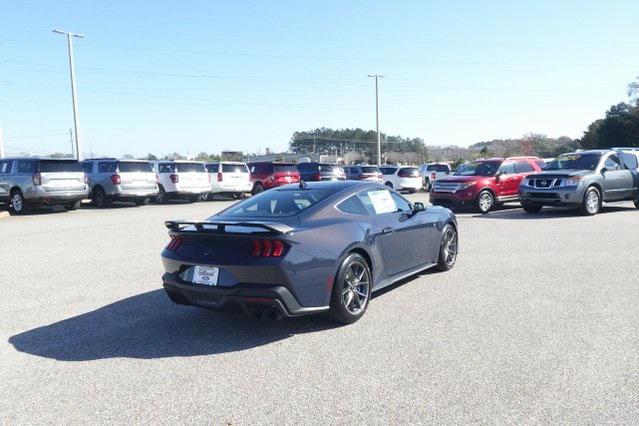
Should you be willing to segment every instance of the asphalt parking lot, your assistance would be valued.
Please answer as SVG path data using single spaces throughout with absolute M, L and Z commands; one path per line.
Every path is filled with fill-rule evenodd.
M 0 279 L 0 423 L 66 423 L 123 422 L 243 424 L 268 423 L 324 423 L 468 422 L 639 423 L 639 281 L 638 277 L 639 211 L 630 203 L 605 207 L 598 216 L 584 217 L 546 208 L 537 216 L 526 215 L 521 209 L 505 209 L 483 216 L 470 213 L 459 214 L 461 251 L 456 267 L 451 272 L 422 274 L 375 296 L 363 320 L 343 328 L 317 317 L 274 322 L 249 319 L 237 313 L 219 313 L 171 304 L 161 289 L 160 251 L 168 239 L 163 220 L 179 218 L 201 219 L 230 204 L 222 201 L 96 210 L 92 209 L 11 217 L 0 221 L 2 275 Z M 423 202 L 425 193 L 408 197 Z

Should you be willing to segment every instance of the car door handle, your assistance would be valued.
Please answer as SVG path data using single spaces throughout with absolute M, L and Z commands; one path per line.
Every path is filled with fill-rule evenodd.
M 394 232 L 394 229 L 391 227 L 387 227 L 383 229 L 382 228 L 382 233 L 385 234 L 390 234 Z

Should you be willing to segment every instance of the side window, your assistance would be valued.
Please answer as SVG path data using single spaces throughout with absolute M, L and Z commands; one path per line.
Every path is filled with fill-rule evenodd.
M 514 164 L 512 163 L 504 163 L 499 167 L 498 172 L 505 175 L 509 174 L 513 174 L 515 173 Z
M 18 161 L 17 166 L 17 172 L 20 173 L 31 173 L 35 172 L 35 162 L 29 161 Z
M 87 173 L 92 173 L 93 169 L 93 164 L 92 162 L 88 162 L 86 163 L 82 163 L 82 167 L 84 172 Z
M 0 173 L 4 174 L 8 174 L 11 172 L 11 168 L 12 162 L 7 160 L 3 161 L 0 161 Z
M 532 166 L 527 162 L 516 162 L 514 165 L 514 169 L 515 173 L 524 173 L 533 172 L 534 170 Z
M 606 170 L 611 171 L 620 170 L 621 168 L 620 160 L 616 154 L 611 154 L 605 161 L 605 166 Z
M 620 153 L 620 156 L 626 168 L 631 170 L 635 170 L 639 168 L 639 163 L 636 156 L 634 154 L 624 153 Z
M 410 203 L 402 197 L 396 193 L 392 192 L 391 191 L 391 195 L 394 201 L 398 212 L 410 212 L 412 209 Z
M 99 163 L 98 164 L 98 173 L 115 173 L 116 169 L 116 163 L 114 162 L 101 162 Z
M 358 197 L 366 207 L 370 214 L 382 214 L 396 212 L 398 208 L 394 199 L 390 192 L 385 189 L 376 189 L 372 190 L 368 190 L 358 194 Z
M 355 194 L 344 201 L 340 203 L 337 207 L 341 212 L 359 215 L 368 215 L 369 213 L 367 209 L 359 198 Z

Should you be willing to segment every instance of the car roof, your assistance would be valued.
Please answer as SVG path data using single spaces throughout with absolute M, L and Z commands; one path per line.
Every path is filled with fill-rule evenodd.
M 72 158 L 58 158 L 36 157 L 2 157 L 4 158 L 0 158 L 0 161 L 7 160 L 15 161 L 16 160 L 20 160 L 25 161 L 23 160 L 40 161 L 70 161 L 70 162 L 79 160 Z

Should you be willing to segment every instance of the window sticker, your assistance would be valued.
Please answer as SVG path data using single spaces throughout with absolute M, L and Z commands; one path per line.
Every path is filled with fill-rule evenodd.
M 389 191 L 385 190 L 378 190 L 367 193 L 373 205 L 376 214 L 380 214 L 392 212 L 396 212 L 397 208 L 393 199 Z

